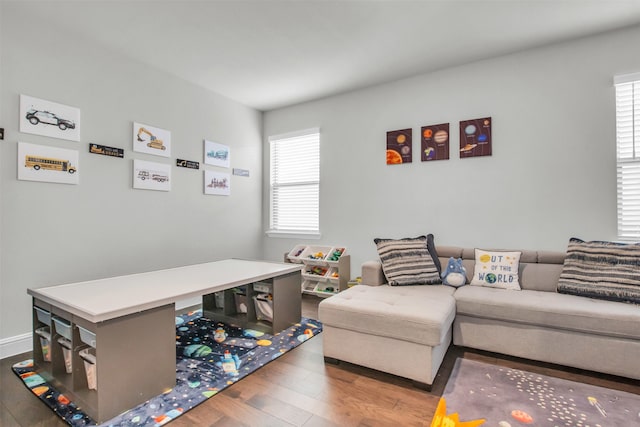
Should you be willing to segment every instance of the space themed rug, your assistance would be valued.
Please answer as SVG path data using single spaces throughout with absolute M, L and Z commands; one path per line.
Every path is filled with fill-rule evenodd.
M 545 426 L 598 427 L 640 426 L 640 395 L 605 388 L 494 365 L 458 358 L 442 397 L 446 400 L 447 412 L 458 413 L 461 420 L 487 419 L 483 426 L 514 427 L 525 426 L 547 427 Z
M 203 317 L 199 310 L 176 317 L 176 386 L 168 392 L 157 396 L 100 425 L 105 426 L 157 426 L 165 424 L 210 398 L 230 385 L 246 376 L 322 331 L 322 323 L 312 319 L 302 318 L 301 322 L 273 335 L 250 329 L 244 329 L 213 321 Z M 89 416 L 35 372 L 32 359 L 14 364 L 12 369 L 23 381 L 25 385 L 62 419 L 72 427 L 97 425 Z M 98 377 L 96 386 L 100 386 Z

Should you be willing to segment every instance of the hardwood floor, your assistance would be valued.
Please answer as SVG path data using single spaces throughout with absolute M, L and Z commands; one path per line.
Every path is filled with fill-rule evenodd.
M 171 427 L 190 426 L 302 426 L 306 427 L 349 426 L 429 426 L 440 395 L 443 391 L 456 358 L 461 357 L 602 386 L 626 391 L 640 395 L 640 384 L 636 381 L 572 369 L 451 346 L 430 393 L 416 388 L 408 380 L 342 362 L 338 365 L 324 364 L 321 336 L 317 336 L 257 371 L 170 423 Z M 0 427 L 67 426 L 50 410 L 26 389 L 10 368 L 13 363 L 29 358 L 30 353 L 0 360 Z M 311 296 L 303 296 L 303 316 L 317 319 L 317 305 L 320 300 Z

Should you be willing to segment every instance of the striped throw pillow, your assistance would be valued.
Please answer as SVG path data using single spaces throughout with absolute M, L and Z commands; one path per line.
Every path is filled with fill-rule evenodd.
M 424 235 L 416 238 L 397 239 L 374 239 L 381 262 L 383 271 L 389 284 L 393 286 L 410 285 L 423 285 L 438 284 L 442 282 L 436 266 L 431 256 L 427 247 L 427 239 Z
M 568 246 L 567 253 L 557 287 L 559 293 L 570 294 L 614 301 L 619 301 L 640 304 L 640 245 L 595 241 L 588 242 L 575 238 L 571 238 Z

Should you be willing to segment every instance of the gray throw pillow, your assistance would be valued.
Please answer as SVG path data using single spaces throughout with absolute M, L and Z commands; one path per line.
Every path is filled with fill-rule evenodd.
M 563 269 L 558 282 L 557 291 L 561 293 L 615 301 L 619 301 L 640 304 L 640 245 L 597 241 L 586 242 L 576 238 L 571 238 L 568 247 Z
M 427 247 L 427 236 L 420 236 L 416 238 L 394 239 L 382 239 L 378 238 L 374 239 L 382 265 L 382 269 L 390 286 L 440 284 L 441 280 L 439 272 Z

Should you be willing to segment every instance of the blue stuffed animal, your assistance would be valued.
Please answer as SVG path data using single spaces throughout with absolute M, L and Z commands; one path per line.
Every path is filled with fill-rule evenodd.
M 441 276 L 443 280 L 443 284 L 451 286 L 456 288 L 462 286 L 466 284 L 466 270 L 462 262 L 462 258 L 455 259 L 452 257 L 450 257 L 446 269 L 442 272 Z

